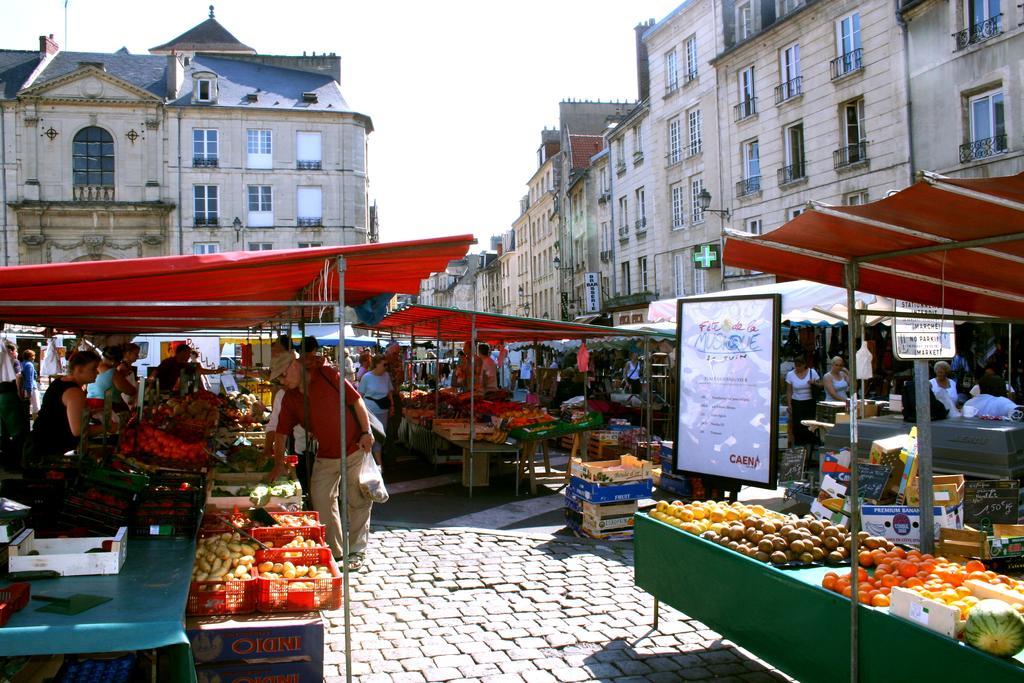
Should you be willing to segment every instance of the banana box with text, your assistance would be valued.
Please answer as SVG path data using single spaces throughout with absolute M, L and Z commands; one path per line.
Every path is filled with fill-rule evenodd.
M 324 653 L 324 624 L 319 612 L 308 613 L 229 615 L 190 617 L 186 619 L 186 631 L 198 671 L 214 665 L 219 669 L 229 665 L 233 669 L 254 669 L 254 663 L 265 668 L 286 663 L 296 665 L 304 664 L 311 671 L 317 671 L 321 678 Z M 234 679 L 220 675 L 220 682 L 227 683 Z M 302 668 L 291 665 L 290 669 Z M 288 680 L 307 680 L 301 678 Z

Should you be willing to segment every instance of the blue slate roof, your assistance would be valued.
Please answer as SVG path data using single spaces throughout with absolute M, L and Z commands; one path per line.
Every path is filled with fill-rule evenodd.
M 338 83 L 328 74 L 323 75 L 281 67 L 265 65 L 227 57 L 197 54 L 186 71 L 182 94 L 172 104 L 181 106 L 191 104 L 193 83 L 192 74 L 196 72 L 209 71 L 217 75 L 219 92 L 216 104 L 205 104 L 196 106 L 244 107 L 281 110 L 288 109 L 320 110 L 338 112 L 351 112 L 342 94 Z M 309 103 L 302 101 L 304 92 L 317 92 L 317 103 Z M 257 102 L 248 102 L 246 96 L 251 93 L 257 93 Z
M 163 56 L 137 55 L 128 54 L 125 50 L 115 53 L 71 52 L 59 52 L 34 82 L 33 86 L 45 83 L 60 78 L 80 68 L 82 62 L 97 62 L 103 64 L 107 73 L 148 91 L 162 99 L 166 96 L 165 77 L 167 58 Z
M 7 50 L 0 50 L 0 99 L 13 99 L 17 92 L 39 63 L 39 53 L 35 51 Z

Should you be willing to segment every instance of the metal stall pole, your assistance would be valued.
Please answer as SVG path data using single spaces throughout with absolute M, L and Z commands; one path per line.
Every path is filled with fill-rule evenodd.
M 645 422 L 648 459 L 653 458 L 653 403 L 652 401 L 653 395 L 651 383 L 651 368 L 650 337 L 645 337 L 644 344 L 645 351 L 644 354 L 644 376 L 646 384 L 645 396 L 646 412 L 646 424 Z
M 340 413 L 341 473 L 341 505 L 343 560 L 342 564 L 343 590 L 345 676 L 347 682 L 352 683 L 351 632 L 351 612 L 349 595 L 350 579 L 348 563 L 350 545 L 348 503 L 348 470 L 346 402 L 346 381 L 342 373 L 339 384 L 340 402 Z M 345 338 L 345 284 L 344 277 L 346 263 L 344 257 L 337 257 L 338 286 L 338 312 L 339 342 L 340 348 L 344 350 Z
M 849 413 L 850 455 L 850 485 L 848 497 L 851 505 L 849 527 L 851 538 L 851 582 L 850 651 L 850 683 L 859 683 L 859 628 L 858 571 L 858 533 L 860 529 L 860 515 L 858 497 L 859 469 L 858 464 L 858 396 L 856 378 L 856 363 L 851 361 L 849 371 L 851 392 Z M 858 267 L 856 263 L 846 263 L 845 268 L 845 281 L 847 292 L 848 333 L 850 341 L 850 349 L 854 347 L 860 320 L 855 304 L 858 275 Z
M 930 411 L 931 393 L 929 378 L 929 368 L 927 359 L 915 359 L 914 364 L 914 373 L 916 408 L 918 476 L 920 502 L 920 546 L 923 553 L 933 553 L 934 547 L 933 488 L 931 409 Z
M 476 362 L 477 328 L 476 313 L 471 313 L 471 328 L 470 371 L 469 385 L 471 394 L 470 405 L 469 454 L 469 496 L 472 497 L 474 480 L 475 442 L 475 394 Z

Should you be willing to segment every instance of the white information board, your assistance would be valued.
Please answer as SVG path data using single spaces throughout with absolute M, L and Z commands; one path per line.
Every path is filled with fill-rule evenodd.
M 676 467 L 678 471 L 724 479 L 723 485 L 749 485 L 775 489 L 777 473 L 778 413 L 780 296 L 771 295 L 680 300 L 678 313 L 679 357 L 678 438 L 676 444 Z
M 895 303 L 894 336 L 894 355 L 901 360 L 926 359 L 951 359 L 955 354 L 954 322 L 950 320 L 903 318 L 898 317 L 900 312 L 933 314 L 938 315 L 950 312 L 938 307 L 924 305 L 897 299 Z

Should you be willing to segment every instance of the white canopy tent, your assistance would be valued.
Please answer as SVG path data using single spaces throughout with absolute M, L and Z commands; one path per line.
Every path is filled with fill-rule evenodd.
M 782 296 L 782 311 L 781 320 L 787 320 L 794 324 L 825 326 L 844 324 L 847 319 L 847 294 L 845 289 L 804 280 L 797 280 L 686 297 L 696 299 L 717 297 L 725 295 L 755 295 L 778 294 Z M 677 298 L 654 301 L 649 305 L 648 320 L 653 323 L 676 322 Z M 859 310 L 870 306 L 872 310 L 893 310 L 893 300 L 881 296 L 856 292 L 856 305 Z M 875 324 L 884 318 L 879 317 L 867 318 L 867 324 Z

